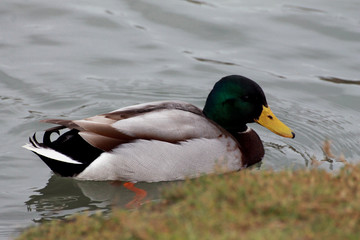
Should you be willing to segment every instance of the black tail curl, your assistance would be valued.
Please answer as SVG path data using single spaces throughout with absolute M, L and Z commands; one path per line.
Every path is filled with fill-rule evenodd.
M 49 148 L 61 153 L 69 157 L 74 160 L 83 163 L 81 164 L 75 164 L 64 162 L 54 159 L 49 158 L 36 153 L 47 165 L 53 172 L 59 175 L 67 177 L 72 177 L 77 175 L 81 172 L 94 161 L 98 156 L 104 152 L 104 151 L 94 147 L 87 142 L 78 134 L 80 132 L 75 129 L 68 130 L 62 134 L 59 132 L 66 127 L 63 126 L 59 126 L 46 130 L 43 136 L 43 142 L 39 143 L 36 138 L 35 133 L 32 138 L 29 138 L 30 143 L 35 147 Z M 60 136 L 56 140 L 52 141 L 51 136 L 54 132 Z

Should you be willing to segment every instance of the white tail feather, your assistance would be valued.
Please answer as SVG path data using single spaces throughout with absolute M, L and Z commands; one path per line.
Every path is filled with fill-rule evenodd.
M 74 160 L 67 156 L 61 153 L 49 148 L 45 148 L 41 146 L 37 145 L 33 145 L 28 143 L 29 144 L 24 145 L 23 147 L 38 154 L 53 160 L 59 161 L 72 164 L 82 164 L 81 162 Z

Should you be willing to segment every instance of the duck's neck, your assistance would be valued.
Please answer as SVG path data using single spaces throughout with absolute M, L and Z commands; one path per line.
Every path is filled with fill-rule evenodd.
M 264 155 L 264 148 L 262 142 L 260 138 L 255 131 L 250 128 L 249 127 L 246 131 L 232 134 L 237 141 L 242 154 L 242 163 L 244 167 L 248 167 L 261 161 Z
M 213 111 L 209 111 L 209 109 L 205 107 L 203 113 L 206 117 L 216 123 L 229 132 L 233 133 L 241 132 L 245 132 L 248 128 L 245 123 L 242 123 L 234 121 L 229 120 L 229 118 L 228 116 L 218 112 L 211 110 Z

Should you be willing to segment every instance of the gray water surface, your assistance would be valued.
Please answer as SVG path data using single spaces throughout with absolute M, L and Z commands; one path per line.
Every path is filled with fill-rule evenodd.
M 273 112 L 296 132 L 296 139 L 284 139 L 255 124 L 251 124 L 264 142 L 266 154 L 261 166 L 255 169 L 289 169 L 310 168 L 310 158 L 324 159 L 321 147 L 324 140 L 332 140 L 333 152 L 338 155 L 343 153 L 348 161 L 358 163 L 360 159 L 360 73 L 360 6 L 357 0 L 332 1 L 324 0 L 287 1 L 277 0 L 240 1 L 236 0 L 217 1 L 153 0 L 68 1 L 62 2 L 39 0 L 3 0 L 0 4 L 0 102 L 1 145 L 0 160 L 0 239 L 13 238 L 25 227 L 35 223 L 56 218 L 63 218 L 74 213 L 99 211 L 110 212 L 112 206 L 123 206 L 132 199 L 133 194 L 119 185 L 107 182 L 85 182 L 54 176 L 44 163 L 35 155 L 21 147 L 34 132 L 44 130 L 50 126 L 38 121 L 47 118 L 78 119 L 106 112 L 129 105 L 156 100 L 174 99 L 186 101 L 202 107 L 213 84 L 223 76 L 234 74 L 244 75 L 257 81 L 263 88 Z M 137 185 L 149 192 L 148 200 L 159 200 L 159 187 L 165 184 L 142 184 Z M 325 162 L 318 167 L 332 172 L 344 165 L 338 162 Z

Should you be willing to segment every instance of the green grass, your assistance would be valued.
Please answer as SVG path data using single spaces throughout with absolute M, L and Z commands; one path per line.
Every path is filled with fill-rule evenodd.
M 336 175 L 320 170 L 282 171 L 278 172 L 266 171 L 242 171 L 237 173 L 215 176 L 206 176 L 196 179 L 174 184 L 164 190 L 162 202 L 146 204 L 135 210 L 114 209 L 113 213 L 106 217 L 100 214 L 90 217 L 83 215 L 78 215 L 66 221 L 55 220 L 26 230 L 18 239 L 68 239 L 180 239 L 319 239 L 360 239 L 360 166 L 346 166 Z

